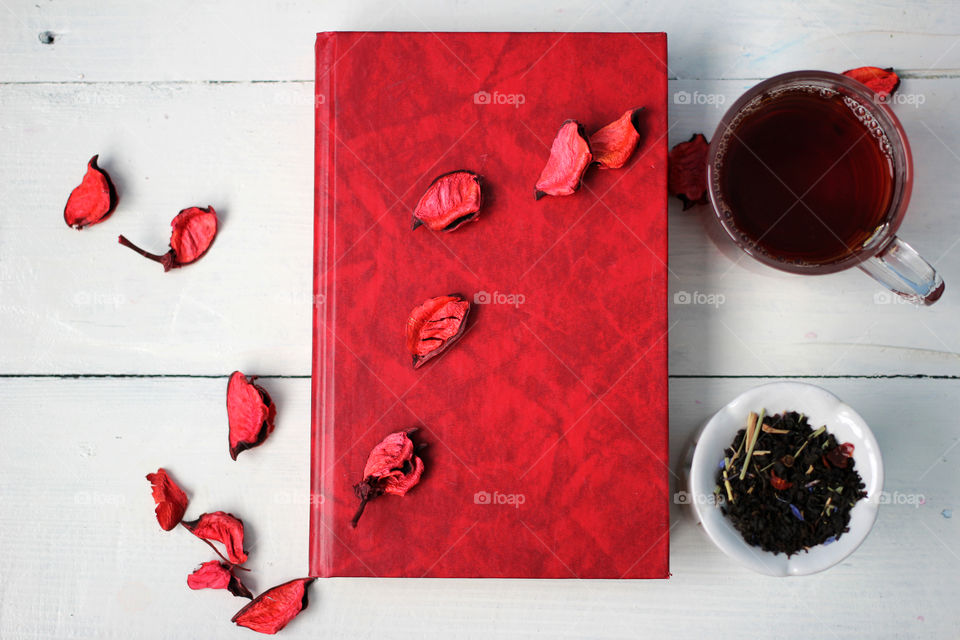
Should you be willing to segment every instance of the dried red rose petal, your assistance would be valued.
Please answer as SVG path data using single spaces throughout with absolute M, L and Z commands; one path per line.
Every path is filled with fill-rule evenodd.
M 213 540 L 223 544 L 227 554 L 227 559 L 233 564 L 242 564 L 249 558 L 243 548 L 243 522 L 231 514 L 220 511 L 202 514 L 197 520 L 188 522 L 184 520 L 183 526 L 196 536 L 206 541 L 219 555 L 220 551 L 209 542 Z
M 156 506 L 156 517 L 162 529 L 169 531 L 179 524 L 189 503 L 185 493 L 170 477 L 165 469 L 161 468 L 155 473 L 146 474 L 146 478 L 152 485 L 152 493 Z
M 214 589 L 226 589 L 235 596 L 253 599 L 252 594 L 234 574 L 230 565 L 215 560 L 204 563 L 188 576 L 187 581 L 189 588 L 196 590 L 209 588 Z
M 621 168 L 628 160 L 639 143 L 640 137 L 639 117 L 643 110 L 643 106 L 625 112 L 621 117 L 597 131 L 589 139 L 590 148 L 593 154 L 593 161 L 602 169 L 614 169 Z
M 232 459 L 236 460 L 239 452 L 261 445 L 274 428 L 276 409 L 270 396 L 264 388 L 254 383 L 256 376 L 248 377 L 239 371 L 234 371 L 229 379 L 226 400 L 229 429 L 229 451 Z
M 303 610 L 307 608 L 308 602 L 307 587 L 313 582 L 314 578 L 300 578 L 274 587 L 261 594 L 235 614 L 231 620 L 236 624 L 264 634 L 273 634 L 281 630 L 285 626 Z
M 777 490 L 784 490 L 789 488 L 793 486 L 793 483 L 777 476 L 775 472 L 772 469 L 770 472 L 770 477 L 771 485 Z
M 68 226 L 79 229 L 98 223 L 107 218 L 114 211 L 118 200 L 116 192 L 108 173 L 97 165 L 98 155 L 94 155 L 90 160 L 82 182 L 71 193 L 65 206 L 64 213 L 64 219 Z
M 412 229 L 424 225 L 434 231 L 452 231 L 469 222 L 476 220 L 482 203 L 482 195 L 479 175 L 469 170 L 457 170 L 436 177 L 419 201 L 413 214 Z
M 896 91 L 900 84 L 900 77 L 894 72 L 893 68 L 882 68 L 870 66 L 865 66 L 845 71 L 842 74 L 860 82 L 868 87 L 882 99 L 886 99 Z
M 447 349 L 461 337 L 466 327 L 466 321 L 471 305 L 461 294 L 451 294 L 430 299 L 413 309 L 407 322 L 406 335 L 408 351 L 412 354 L 413 368 L 418 368 Z
M 703 134 L 693 134 L 690 141 L 679 143 L 670 150 L 668 161 L 668 191 L 679 198 L 683 203 L 684 211 L 695 205 L 707 203 L 707 160 L 709 145 Z
M 543 195 L 559 196 L 571 195 L 579 188 L 583 175 L 593 158 L 589 142 L 580 123 L 574 120 L 567 120 L 560 128 L 552 144 L 549 158 L 536 185 L 535 197 L 538 201 Z
M 172 228 L 169 251 L 162 255 L 152 254 L 136 246 L 122 235 L 119 236 L 119 243 L 147 258 L 163 265 L 165 271 L 184 266 L 198 260 L 208 250 L 216 235 L 218 226 L 216 213 L 212 205 L 206 208 L 192 207 L 180 211 L 170 224 Z
M 354 486 L 354 492 L 361 502 L 351 522 L 355 528 L 369 501 L 381 495 L 387 494 L 403 496 L 420 481 L 424 468 L 423 460 L 415 454 L 415 450 L 423 447 L 415 447 L 410 437 L 418 428 L 413 428 L 408 430 L 390 434 L 372 449 L 364 468 L 364 479 Z

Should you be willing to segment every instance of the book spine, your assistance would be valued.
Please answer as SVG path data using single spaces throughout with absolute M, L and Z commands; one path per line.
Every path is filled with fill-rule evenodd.
M 334 405 L 335 287 L 336 268 L 335 255 L 335 208 L 336 134 L 335 130 L 337 39 L 336 32 L 318 33 L 316 45 L 315 112 L 314 265 L 313 309 L 312 407 L 311 414 L 311 471 L 309 555 L 309 571 L 312 576 L 327 577 L 331 576 L 333 547 L 332 522 L 333 512 L 332 473 L 334 456 L 333 417 Z

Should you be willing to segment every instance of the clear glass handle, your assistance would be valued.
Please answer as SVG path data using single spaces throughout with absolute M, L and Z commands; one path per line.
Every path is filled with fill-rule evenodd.
M 861 269 L 898 295 L 916 304 L 931 305 L 943 295 L 945 285 L 942 279 L 932 266 L 927 262 L 909 245 L 898 238 L 894 238 L 884 250 L 859 265 Z

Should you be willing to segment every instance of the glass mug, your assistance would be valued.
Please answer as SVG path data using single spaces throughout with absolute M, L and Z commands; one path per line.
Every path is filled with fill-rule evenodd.
M 731 239 L 739 249 L 767 266 L 794 273 L 815 275 L 831 273 L 857 266 L 892 291 L 916 303 L 929 305 L 939 299 L 945 287 L 941 277 L 913 248 L 896 237 L 911 195 L 913 172 L 910 150 L 903 128 L 889 107 L 864 85 L 840 74 L 818 71 L 798 71 L 775 76 L 750 89 L 734 103 L 720 121 L 710 145 L 707 171 L 708 189 L 717 235 Z

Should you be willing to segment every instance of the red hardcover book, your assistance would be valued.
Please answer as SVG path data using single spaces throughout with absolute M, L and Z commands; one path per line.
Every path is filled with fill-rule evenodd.
M 310 572 L 318 576 L 581 578 L 664 578 L 668 576 L 668 380 L 667 369 L 666 38 L 664 34 L 538 33 L 336 33 L 319 33 L 316 48 L 315 288 Z M 640 105 L 641 142 L 625 168 L 614 170 L 588 169 L 580 190 L 571 196 L 534 198 L 535 186 L 560 125 L 576 118 L 589 134 Z M 370 450 L 390 433 L 418 426 L 426 469 L 421 481 L 404 497 L 385 495 L 370 502 L 355 529 L 349 524 L 360 500 L 354 494 Z M 447 234 L 410 226 L 413 208 L 436 175 L 465 168 L 481 174 L 485 200 L 478 220 Z M 472 304 L 464 336 L 441 356 L 414 370 L 404 339 L 409 312 L 429 297 L 462 293 Z

